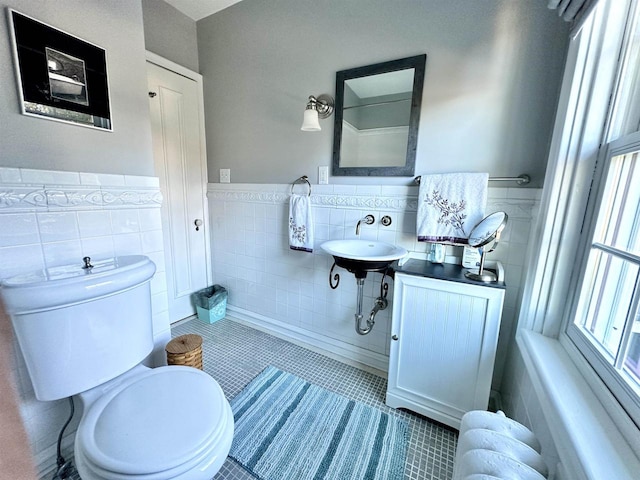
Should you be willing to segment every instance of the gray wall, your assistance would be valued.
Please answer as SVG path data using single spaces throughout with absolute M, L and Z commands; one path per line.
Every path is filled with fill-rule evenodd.
M 198 50 L 197 45 L 196 22 L 162 0 L 142 0 L 145 45 L 148 50 L 194 71 L 198 72 Z
M 317 182 L 317 166 L 331 164 L 333 117 L 322 122 L 322 133 L 299 131 L 308 94 L 335 93 L 335 72 L 344 69 L 425 53 L 427 58 L 416 174 L 452 171 L 486 171 L 495 176 L 531 174 L 537 187 L 542 183 L 568 36 L 567 26 L 540 1 L 494 0 L 395 0 L 245 0 L 197 23 L 200 71 L 204 76 L 209 180 L 218 182 L 218 168 L 230 168 L 232 182 L 268 183 L 289 182 L 305 173 Z M 331 183 L 407 183 L 409 179 L 332 177 Z
M 2 20 L 0 24 L 0 65 L 0 83 L 2 90 L 0 97 L 0 166 L 141 175 L 154 175 L 148 104 L 141 3 L 132 1 L 68 0 L 0 0 Z M 8 25 L 8 13 L 6 7 L 11 7 L 20 12 L 106 49 L 113 126 L 114 132 L 104 131 L 21 115 L 14 67 L 13 54 Z

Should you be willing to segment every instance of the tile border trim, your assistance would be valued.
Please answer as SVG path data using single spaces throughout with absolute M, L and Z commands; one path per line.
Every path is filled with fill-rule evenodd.
M 360 186 L 335 185 L 336 190 L 322 186 L 313 185 L 311 197 L 311 202 L 314 207 L 336 208 L 398 212 L 416 212 L 418 205 L 418 187 L 384 187 L 364 188 Z M 255 203 L 270 204 L 284 204 L 288 202 L 290 195 L 290 184 L 229 184 L 209 183 L 207 190 L 207 196 L 210 201 Z M 490 188 L 487 203 L 487 211 L 504 210 L 512 218 L 532 218 L 539 203 L 539 189 L 522 189 L 515 194 L 511 188 Z M 313 190 L 322 190 L 314 194 Z
M 0 213 L 15 213 L 31 211 L 43 211 L 78 210 L 114 208 L 159 208 L 163 202 L 157 177 L 90 174 L 84 173 L 21 169 L 0 167 Z M 56 183 L 48 183 L 48 179 Z M 65 182 L 58 183 L 59 179 Z

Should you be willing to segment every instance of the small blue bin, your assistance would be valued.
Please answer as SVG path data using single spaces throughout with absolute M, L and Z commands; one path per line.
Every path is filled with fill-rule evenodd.
M 198 319 L 209 324 L 213 323 L 225 317 L 226 313 L 227 298 L 228 294 L 225 288 L 219 285 L 215 285 L 199 291 L 194 294 L 195 296 L 196 310 Z

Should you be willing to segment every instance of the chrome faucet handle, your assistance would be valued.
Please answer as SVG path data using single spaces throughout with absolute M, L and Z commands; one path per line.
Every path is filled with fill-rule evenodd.
M 368 225 L 372 225 L 375 221 L 375 217 L 373 215 L 369 214 L 357 222 L 356 229 L 356 235 L 359 235 L 360 231 L 360 226 L 362 222 L 363 222 Z

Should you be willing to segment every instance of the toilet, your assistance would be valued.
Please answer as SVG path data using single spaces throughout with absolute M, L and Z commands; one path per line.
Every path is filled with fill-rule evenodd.
M 191 480 L 209 480 L 219 471 L 230 450 L 234 428 L 233 414 L 220 386 L 211 376 L 195 368 L 183 366 L 146 367 L 143 362 L 154 348 L 151 308 L 150 281 L 155 272 L 155 265 L 144 255 L 129 255 L 98 262 L 52 268 L 7 279 L 1 283 L 1 289 L 37 398 L 46 402 L 75 395 L 81 404 L 83 413 L 75 436 L 75 463 L 82 480 L 161 480 L 168 479 Z

